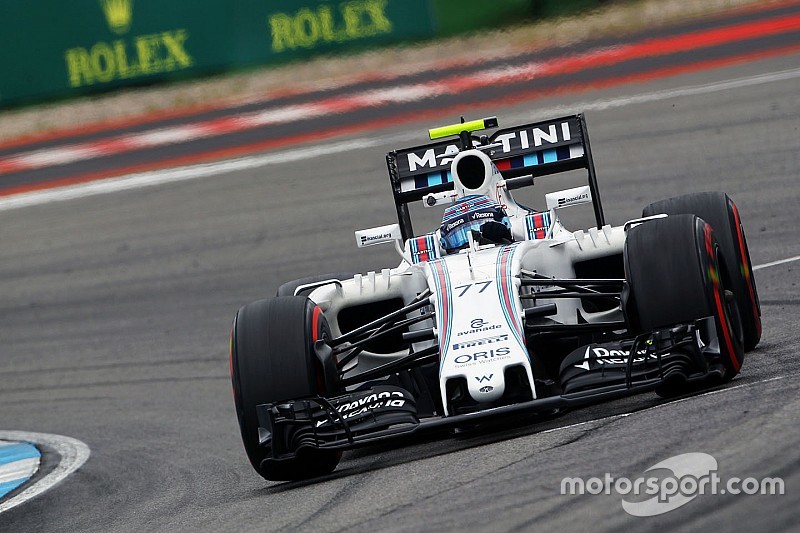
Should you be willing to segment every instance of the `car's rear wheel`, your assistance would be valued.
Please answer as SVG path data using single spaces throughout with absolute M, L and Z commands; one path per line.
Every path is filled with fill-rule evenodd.
M 732 281 L 729 288 L 733 293 L 741 315 L 744 341 L 744 349 L 748 351 L 754 348 L 760 341 L 762 330 L 760 305 L 745 235 L 737 207 L 727 194 L 720 192 L 706 192 L 689 194 L 652 203 L 644 208 L 643 217 L 661 213 L 670 215 L 685 214 L 695 214 L 711 225 L 722 252 L 726 260 L 726 275 Z
M 270 453 L 259 445 L 257 405 L 314 396 L 325 393 L 321 370 L 313 351 L 314 342 L 330 333 L 321 309 L 306 297 L 290 296 L 257 301 L 241 308 L 236 315 L 231 334 L 231 372 L 235 405 L 244 446 L 253 468 L 266 479 L 276 481 L 302 479 L 323 475 L 334 470 L 341 456 L 340 452 L 302 449 L 296 457 L 277 461 L 265 461 Z
M 626 239 L 624 254 L 625 273 L 629 291 L 626 308 L 633 333 L 642 333 L 713 316 L 719 343 L 720 361 L 725 370 L 723 379 L 729 382 L 740 370 L 744 357 L 741 322 L 736 300 L 725 295 L 732 285 L 724 267 L 726 259 L 710 225 L 694 215 L 684 214 L 646 222 L 629 230 Z

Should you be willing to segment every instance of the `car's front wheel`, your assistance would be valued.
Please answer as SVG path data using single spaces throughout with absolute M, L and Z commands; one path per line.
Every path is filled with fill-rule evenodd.
M 314 342 L 330 332 L 321 309 L 306 297 L 288 296 L 256 301 L 243 307 L 237 313 L 232 328 L 230 361 L 234 400 L 244 446 L 253 468 L 266 479 L 277 481 L 302 479 L 319 476 L 334 470 L 341 456 L 341 452 L 302 449 L 295 457 L 277 461 L 267 460 L 270 456 L 268 450 L 259 445 L 259 426 L 256 410 L 256 405 L 316 396 L 325 393 L 321 370 L 313 351 Z
M 732 285 L 724 267 L 727 260 L 720 247 L 709 224 L 695 215 L 683 214 L 645 222 L 630 229 L 626 237 L 624 252 L 625 273 L 629 291 L 625 307 L 633 333 L 642 333 L 714 316 L 721 362 L 725 370 L 723 380 L 728 381 L 738 374 L 744 360 L 743 335 L 737 302 L 729 292 Z
M 696 215 L 711 225 L 718 243 L 726 260 L 726 275 L 730 281 L 730 287 L 740 311 L 743 331 L 744 350 L 752 350 L 760 341 L 762 330 L 760 305 L 745 234 L 737 207 L 728 195 L 722 192 L 705 192 L 688 194 L 655 202 L 645 207 L 643 211 L 643 217 L 663 213 L 668 215 L 687 214 Z

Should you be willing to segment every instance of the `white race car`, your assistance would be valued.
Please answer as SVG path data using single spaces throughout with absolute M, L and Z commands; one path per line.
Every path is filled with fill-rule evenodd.
M 713 386 L 732 379 L 741 369 L 745 351 L 755 347 L 761 336 L 760 310 L 744 233 L 736 206 L 724 192 L 682 195 L 644 207 L 643 217 L 615 227 L 605 224 L 584 116 L 574 115 L 477 136 L 475 131 L 498 127 L 495 117 L 430 130 L 431 143 L 386 154 L 399 223 L 355 232 L 358 247 L 392 243 L 402 258 L 399 267 L 363 274 L 329 274 L 283 284 L 275 297 L 254 302 L 239 309 L 231 333 L 231 367 L 235 404 L 245 449 L 254 469 L 269 481 L 316 477 L 334 470 L 343 450 L 435 428 L 465 426 L 522 412 L 544 413 L 646 391 L 672 395 Z M 587 184 L 546 194 L 546 208 L 536 212 L 515 202 L 512 192 L 550 175 L 583 170 Z M 413 234 L 409 204 L 446 208 L 441 227 L 430 233 Z M 586 230 L 570 231 L 561 222 L 563 211 L 582 204 L 593 206 L 595 224 Z

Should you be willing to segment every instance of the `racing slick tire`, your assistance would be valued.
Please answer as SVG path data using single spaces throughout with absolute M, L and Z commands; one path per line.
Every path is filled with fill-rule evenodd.
M 231 334 L 231 350 L 230 361 L 234 400 L 244 447 L 254 469 L 267 480 L 278 481 L 305 479 L 331 473 L 341 459 L 341 451 L 301 449 L 295 457 L 278 461 L 264 461 L 271 456 L 269 451 L 259 445 L 258 423 L 256 405 L 316 396 L 325 392 L 320 367 L 313 350 L 314 341 L 331 334 L 327 322 L 319 307 L 305 297 L 290 296 L 256 301 L 241 308 L 235 317 Z
M 669 327 L 707 317 L 713 316 L 719 341 L 720 361 L 725 370 L 722 380 L 728 382 L 740 371 L 744 358 L 742 328 L 736 299 L 725 296 L 731 287 L 732 281 L 725 272 L 726 258 L 710 224 L 694 215 L 682 214 L 645 222 L 630 229 L 627 235 L 623 255 L 625 272 L 629 293 L 625 309 L 634 333 L 645 333 L 656 329 Z
M 730 289 L 733 293 L 741 315 L 744 339 L 744 350 L 749 351 L 756 347 L 761 337 L 762 330 L 760 305 L 745 235 L 737 207 L 727 194 L 720 192 L 706 192 L 683 195 L 653 203 L 644 208 L 643 217 L 663 213 L 670 215 L 685 214 L 694 214 L 709 223 L 713 229 L 723 255 L 727 261 L 727 275 L 731 282 Z
M 327 274 L 311 276 L 287 282 L 280 286 L 277 291 L 277 296 L 293 296 L 298 286 L 334 279 L 339 281 L 353 278 L 356 274 L 347 272 L 336 272 Z

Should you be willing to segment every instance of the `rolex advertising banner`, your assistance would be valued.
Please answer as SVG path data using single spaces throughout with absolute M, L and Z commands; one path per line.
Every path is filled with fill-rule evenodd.
M 138 85 L 305 57 L 318 52 L 332 52 L 429 37 L 435 30 L 428 0 L 223 0 L 29 0 L 4 0 L 0 5 L 0 107 L 22 102 L 89 93 L 122 86 Z

